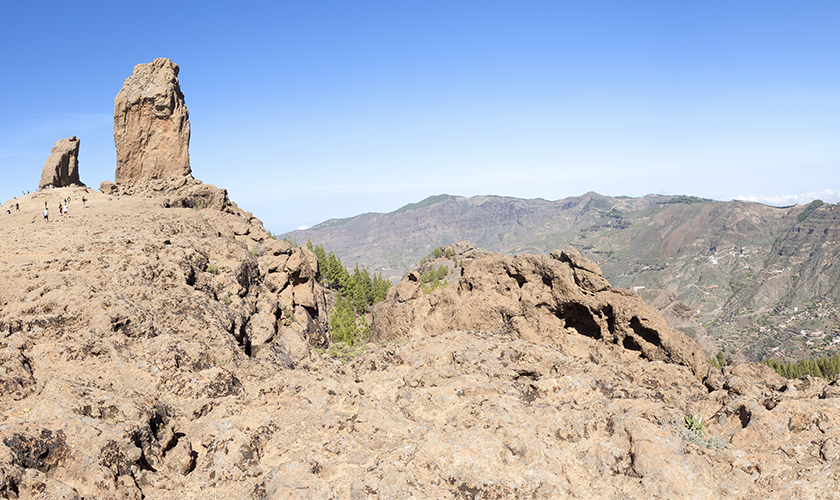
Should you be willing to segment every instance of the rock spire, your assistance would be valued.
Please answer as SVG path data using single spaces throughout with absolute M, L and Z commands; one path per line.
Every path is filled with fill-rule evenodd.
M 66 187 L 74 185 L 83 186 L 84 184 L 79 180 L 78 159 L 80 140 L 76 136 L 56 141 L 44 165 L 39 186 L 39 190 L 51 185 L 55 187 Z
M 136 65 L 131 76 L 126 79 L 114 102 L 114 137 L 117 155 L 115 181 L 121 192 L 130 194 L 141 191 L 175 189 L 179 188 L 192 178 L 188 151 L 190 136 L 189 115 L 178 80 L 179 66 L 167 58 L 158 58 L 150 63 Z

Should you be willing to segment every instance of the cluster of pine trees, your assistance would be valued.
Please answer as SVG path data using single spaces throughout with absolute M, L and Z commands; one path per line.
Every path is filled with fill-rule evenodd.
M 443 281 L 449 273 L 449 269 L 446 266 L 442 265 L 436 270 L 430 269 L 421 275 L 421 288 L 427 293 L 432 293 L 436 287 L 444 287 L 446 283 Z
M 446 286 L 445 278 L 449 273 L 449 267 L 442 265 L 436 269 L 429 269 L 421 275 L 420 286 L 426 293 L 431 293 L 437 288 Z M 462 264 L 455 258 L 455 254 L 453 250 L 449 249 L 444 253 L 439 246 L 420 260 L 418 267 L 432 260 L 443 257 L 453 261 L 456 267 Z
M 788 363 L 783 363 L 776 360 L 767 360 L 762 363 L 772 368 L 782 376 L 792 380 L 807 375 L 826 378 L 830 380 L 840 374 L 840 354 L 830 357 L 816 359 L 804 360 Z
M 391 283 L 379 274 L 371 275 L 365 266 L 361 268 L 356 264 L 352 273 L 348 271 L 332 251 L 326 253 L 323 245 L 317 245 L 313 247 L 311 240 L 307 241 L 307 247 L 315 253 L 318 259 L 320 274 L 320 282 L 332 289 L 337 290 L 340 295 L 350 302 L 357 312 L 362 313 L 369 311 L 371 306 L 380 301 L 384 300 Z
M 440 247 L 437 247 L 419 261 L 418 266 L 421 266 L 428 261 L 438 258 L 443 257 L 452 260 L 456 263 L 456 267 L 461 264 L 455 259 L 455 253 L 453 249 L 449 249 L 444 253 Z
M 314 252 L 318 260 L 320 282 L 329 288 L 337 291 L 336 306 L 330 313 L 329 320 L 330 333 L 335 346 L 344 344 L 350 348 L 363 348 L 370 332 L 363 313 L 370 310 L 374 303 L 384 300 L 391 283 L 379 274 L 371 276 L 370 272 L 364 266 L 360 269 L 357 263 L 351 274 L 331 250 L 328 254 L 322 245 L 314 246 L 309 239 L 306 246 Z

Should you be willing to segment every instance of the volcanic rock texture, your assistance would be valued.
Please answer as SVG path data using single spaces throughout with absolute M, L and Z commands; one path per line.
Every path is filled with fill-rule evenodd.
M 71 137 L 57 141 L 51 150 L 51 153 L 45 162 L 39 184 L 39 190 L 48 186 L 59 187 L 84 186 L 79 177 L 78 160 L 80 141 L 75 135 Z
M 376 308 L 373 323 L 400 327 L 375 333 L 393 341 L 369 344 L 367 352 L 346 364 L 317 354 L 329 341 L 323 329 L 328 298 L 316 282 L 317 260 L 310 251 L 268 237 L 260 222 L 225 199 L 223 190 L 204 186 L 204 197 L 118 197 L 66 187 L 18 198 L 22 210 L 4 216 L 0 252 L 0 497 L 84 499 L 522 499 L 753 499 L 836 498 L 840 471 L 840 380 L 805 379 L 786 381 L 764 366 L 746 363 L 702 372 L 692 361 L 697 346 L 658 327 L 660 320 L 633 295 L 613 289 L 570 248 L 548 257 L 487 255 L 466 246 L 452 263 L 451 284 L 429 294 L 406 281 L 396 286 L 383 307 L 395 309 L 386 322 Z M 71 196 L 70 216 L 43 222 L 39 211 Z M 685 417 L 701 417 L 707 436 L 686 430 Z M 426 316 L 409 321 L 396 310 L 398 298 L 404 308 Z M 447 330 L 434 324 L 484 328 Z M 89 202 L 83 208 L 74 195 L 84 192 Z
M 131 76 L 127 78 L 114 100 L 114 136 L 117 154 L 115 182 L 123 193 L 132 193 L 144 191 L 157 191 L 180 188 L 192 177 L 188 151 L 190 136 L 189 115 L 178 79 L 179 67 L 168 59 L 158 58 L 150 63 L 136 65 Z
M 453 330 L 486 330 L 511 332 L 524 339 L 536 342 L 561 342 L 571 334 L 591 337 L 638 351 L 647 359 L 673 362 L 689 366 L 698 377 L 705 377 L 708 369 L 702 350 L 682 334 L 669 328 L 658 312 L 629 291 L 611 288 L 596 263 L 583 257 L 573 248 L 552 252 L 551 257 L 528 255 L 514 257 L 483 251 L 468 243 L 464 242 L 442 248 L 455 255 L 459 267 L 452 267 L 450 259 L 435 259 L 425 264 L 424 269 L 433 269 L 440 265 L 451 266 L 457 280 L 436 294 L 427 294 L 420 288 L 421 270 L 411 272 L 389 292 L 388 300 L 376 306 L 372 328 L 372 340 L 391 340 L 435 334 Z

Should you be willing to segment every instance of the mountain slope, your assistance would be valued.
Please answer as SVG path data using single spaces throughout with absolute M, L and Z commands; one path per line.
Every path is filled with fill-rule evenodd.
M 434 248 L 463 240 L 473 241 L 483 249 L 510 254 L 527 253 L 544 254 L 570 244 L 600 264 L 606 278 L 616 286 L 635 289 L 649 301 L 665 306 L 676 301 L 686 304 L 692 310 L 680 313 L 687 322 L 692 317 L 703 324 L 722 350 L 741 353 L 754 360 L 775 357 L 800 357 L 829 354 L 840 346 L 833 335 L 840 334 L 840 324 L 835 308 L 838 293 L 840 248 L 836 242 L 840 207 L 816 202 L 809 205 L 780 208 L 747 202 L 717 202 L 694 197 L 649 195 L 641 198 L 611 197 L 590 193 L 555 201 L 486 196 L 467 198 L 440 194 L 388 214 L 366 214 L 337 222 L 331 220 L 305 231 L 296 231 L 287 235 L 301 242 L 309 239 L 335 252 L 346 264 L 359 263 L 396 281 Z M 696 338 L 704 333 L 696 322 L 683 330 Z

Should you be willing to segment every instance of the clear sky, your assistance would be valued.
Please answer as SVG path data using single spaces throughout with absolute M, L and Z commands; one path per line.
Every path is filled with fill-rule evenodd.
M 840 200 L 840 2 L 714 1 L 312 1 L 236 2 L 4 2 L 0 8 L 0 96 L 0 202 L 37 187 L 44 162 L 55 140 L 75 135 L 82 139 L 79 162 L 82 181 L 93 187 L 114 178 L 113 99 L 136 64 L 167 56 L 181 66 L 180 79 L 191 121 L 191 161 L 194 177 L 229 190 L 231 198 L 277 233 L 366 212 L 387 212 L 434 194 L 499 195 L 553 200 L 594 191 L 607 195 L 686 194 L 723 200 L 742 198 L 777 204 Z

